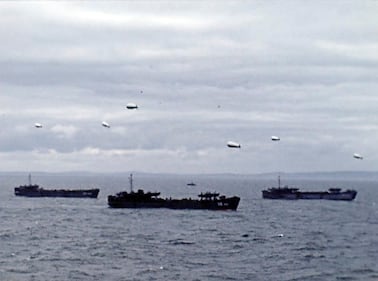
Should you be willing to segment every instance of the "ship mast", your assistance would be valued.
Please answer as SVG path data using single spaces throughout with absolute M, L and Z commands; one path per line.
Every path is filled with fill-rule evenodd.
M 130 192 L 133 192 L 133 180 L 132 175 L 133 177 L 132 172 L 129 177 L 130 188 Z
M 29 183 L 29 186 L 33 185 L 32 184 L 31 178 L 31 174 L 29 173 L 28 179 Z
M 280 188 L 280 173 L 278 176 L 278 188 Z

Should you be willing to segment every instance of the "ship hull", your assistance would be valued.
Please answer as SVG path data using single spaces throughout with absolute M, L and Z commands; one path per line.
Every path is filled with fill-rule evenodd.
M 261 192 L 264 199 L 276 199 L 297 200 L 297 199 L 316 200 L 322 199 L 329 200 L 334 200 L 349 201 L 354 200 L 357 194 L 357 192 L 353 190 L 352 190 L 341 192 L 334 193 L 325 191 L 326 192 L 295 192 L 286 194 L 284 193 L 274 192 L 270 192 L 269 190 L 265 190 Z
M 25 190 L 21 188 L 15 188 L 15 195 L 17 196 L 34 197 L 58 197 L 79 198 L 97 198 L 99 193 L 99 189 L 76 190 L 47 190 L 43 189 L 33 190 Z
M 108 205 L 113 208 L 157 208 L 180 209 L 192 209 L 223 210 L 236 210 L 239 204 L 240 198 L 235 196 L 233 197 L 215 200 L 203 200 L 181 199 L 173 199 L 151 198 L 150 200 L 140 201 L 125 200 L 125 199 L 110 195 L 108 198 Z

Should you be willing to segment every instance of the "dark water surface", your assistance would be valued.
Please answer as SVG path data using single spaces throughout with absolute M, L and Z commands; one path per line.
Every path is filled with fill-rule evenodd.
M 107 207 L 106 196 L 128 189 L 127 176 L 90 176 L 44 175 L 34 176 L 33 182 L 47 188 L 90 188 L 97 187 L 101 189 L 98 199 L 45 198 L 26 198 L 13 196 L 13 187 L 27 183 L 27 175 L 22 176 L 1 176 L 0 203 L 0 280 L 187 280 L 378 280 L 378 183 L 362 181 L 293 181 L 289 183 L 303 189 L 324 190 L 330 187 L 354 188 L 359 191 L 355 202 L 346 202 L 321 200 L 279 201 L 261 199 L 261 189 L 276 183 L 245 177 L 220 177 L 200 176 L 196 178 L 181 176 L 162 176 L 134 175 L 136 187 L 141 187 L 151 191 L 160 191 L 163 197 L 195 197 L 201 191 L 217 191 L 227 195 L 239 195 L 241 199 L 238 211 L 171 210 L 165 209 L 111 209 Z M 197 187 L 187 187 L 186 183 L 196 181 Z

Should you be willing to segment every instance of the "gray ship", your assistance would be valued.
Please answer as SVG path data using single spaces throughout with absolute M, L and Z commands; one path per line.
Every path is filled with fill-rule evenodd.
M 16 196 L 35 197 L 58 197 L 81 198 L 97 198 L 99 193 L 99 189 L 78 189 L 74 190 L 70 189 L 45 189 L 36 184 L 31 184 L 31 176 L 29 173 L 29 185 L 22 185 L 14 188 L 14 192 Z
M 133 191 L 133 184 L 132 175 L 130 175 L 130 192 L 125 191 L 117 194 L 108 196 L 108 205 L 113 208 L 158 208 L 181 209 L 196 209 L 219 210 L 236 210 L 239 204 L 240 198 L 236 196 L 230 197 L 220 196 L 220 194 L 211 192 L 201 193 L 198 195 L 199 199 L 183 198 L 185 199 L 159 198 L 160 192 L 144 192 L 141 188 L 136 192 Z
M 265 199 L 287 199 L 291 200 L 300 199 L 317 199 L 336 200 L 340 200 L 349 201 L 354 200 L 358 192 L 354 190 L 347 190 L 343 191 L 339 188 L 330 188 L 326 191 L 301 191 L 297 188 L 293 188 L 286 186 L 280 188 L 280 176 L 278 182 L 278 187 L 272 187 L 262 191 L 262 197 Z

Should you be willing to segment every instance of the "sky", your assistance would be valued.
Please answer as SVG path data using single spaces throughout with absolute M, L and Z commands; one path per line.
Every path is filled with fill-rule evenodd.
M 115 172 L 137 171 L 159 173 L 231 173 L 252 174 L 269 172 L 370 171 L 378 170 L 378 1 L 205 1 L 28 1 L 20 2 L 0 1 L 0 120 L 2 124 L 0 135 L 0 171 L 33 171 L 56 172 L 74 171 Z M 240 143 L 240 149 L 226 147 L 228 141 Z M 126 109 L 126 103 L 136 103 L 139 108 L 135 110 Z M 363 155 L 363 160 L 353 159 L 354 152 Z M 279 142 L 270 141 L 272 135 L 281 137 Z M 111 124 L 109 129 L 100 125 L 103 121 Z M 43 128 L 35 128 L 34 123 L 41 123 Z

